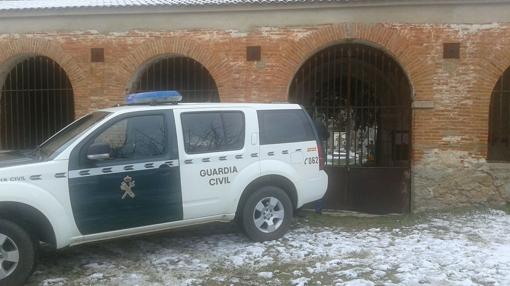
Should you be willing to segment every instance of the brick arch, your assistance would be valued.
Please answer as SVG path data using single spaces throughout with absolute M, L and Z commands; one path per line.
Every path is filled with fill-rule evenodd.
M 477 77 L 475 81 L 476 83 L 477 91 L 484 94 L 484 97 L 488 97 L 490 101 L 491 94 L 497 82 L 506 70 L 510 68 L 510 47 L 510 38 L 500 38 L 497 43 L 492 43 L 491 49 L 487 49 L 483 45 L 478 52 L 479 53 Z
M 499 39 L 503 42 L 497 45 L 493 45 L 491 49 L 481 50 L 480 53 L 476 75 L 473 86 L 473 97 L 472 95 L 473 104 L 476 108 L 478 114 L 483 120 L 477 119 L 474 127 L 478 130 L 480 130 L 479 135 L 480 148 L 479 153 L 482 157 L 486 157 L 488 155 L 490 123 L 489 117 L 490 115 L 490 106 L 492 98 L 492 93 L 499 79 L 507 69 L 510 69 L 510 50 L 508 47 L 510 44 L 510 39 Z
M 390 56 L 399 64 L 407 76 L 411 89 L 411 101 L 420 100 L 431 101 L 434 97 L 432 86 L 433 86 L 434 64 L 427 61 L 426 57 L 420 56 L 428 53 L 425 47 L 413 45 L 413 40 L 401 34 L 397 28 L 382 24 L 352 24 L 347 23 L 343 24 L 323 26 L 306 36 L 294 42 L 289 43 L 286 49 L 286 67 L 281 67 L 276 73 L 275 82 L 279 82 L 279 86 L 283 89 L 279 92 L 285 97 L 277 99 L 283 101 L 288 100 L 290 86 L 296 73 L 307 60 L 321 50 L 336 44 L 352 42 L 367 44 L 386 52 Z M 413 111 L 411 122 L 412 145 L 411 158 L 412 164 L 418 163 L 424 152 L 416 147 L 426 140 L 427 127 L 421 126 L 430 116 L 427 112 L 419 111 Z M 416 125 L 420 123 L 420 130 Z
M 152 40 L 142 43 L 127 56 L 122 59 L 120 64 L 121 70 L 121 78 L 120 83 L 123 90 L 127 91 L 131 84 L 138 74 L 148 63 L 152 63 L 156 59 L 168 55 L 175 55 L 188 57 L 193 59 L 201 64 L 208 70 L 215 82 L 218 89 L 220 100 L 226 93 L 227 77 L 230 73 L 230 66 L 224 57 L 220 57 L 210 51 L 208 47 L 193 40 L 177 38 L 166 38 L 164 39 Z
M 4 76 L 9 73 L 12 68 L 20 61 L 31 56 L 45 56 L 51 59 L 62 67 L 69 79 L 73 88 L 73 92 L 75 100 L 75 105 L 79 104 L 81 98 L 86 97 L 86 77 L 85 75 L 74 58 L 66 53 L 61 46 L 52 41 L 41 39 L 23 38 L 3 43 L 5 44 L 0 43 L 0 50 L 3 50 L 0 54 L 0 88 L 3 84 Z
M 289 44 L 287 55 L 287 66 L 281 68 L 278 72 L 280 78 L 286 82 L 286 89 L 285 93 L 288 97 L 288 92 L 292 81 L 296 73 L 302 65 L 311 57 L 319 51 L 333 45 L 350 42 L 357 42 L 373 46 L 384 51 L 398 62 L 408 77 L 413 93 L 413 98 L 426 99 L 430 99 L 432 96 L 427 88 L 431 86 L 433 66 L 427 63 L 422 58 L 415 56 L 420 52 L 412 50 L 410 44 L 411 40 L 403 36 L 394 28 L 388 27 L 383 24 L 376 24 L 372 25 L 362 24 L 341 24 L 322 27 L 305 37 L 300 39 L 296 42 Z

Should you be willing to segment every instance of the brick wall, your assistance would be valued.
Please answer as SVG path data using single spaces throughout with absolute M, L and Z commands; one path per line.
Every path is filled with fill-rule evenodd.
M 225 102 L 262 102 L 283 101 L 287 99 L 290 82 L 302 63 L 316 52 L 328 46 L 348 41 L 357 41 L 383 49 L 400 63 L 410 79 L 415 103 L 425 101 L 433 103 L 433 108 L 413 109 L 413 164 L 415 180 L 414 187 L 418 207 L 429 208 L 439 206 L 431 202 L 437 197 L 429 192 L 444 183 L 443 178 L 436 181 L 422 184 L 423 167 L 441 157 L 445 168 L 476 168 L 464 165 L 466 160 L 476 161 L 490 169 L 491 165 L 483 161 L 487 153 L 488 117 L 491 91 L 504 70 L 510 66 L 510 24 L 457 25 L 423 24 L 340 24 L 290 28 L 260 27 L 247 32 L 216 30 L 195 30 L 164 32 L 134 31 L 123 33 L 102 34 L 91 31 L 46 34 L 0 35 L 0 75 L 12 66 L 11 62 L 20 57 L 33 54 L 45 55 L 53 59 L 65 69 L 74 87 L 76 114 L 81 115 L 91 110 L 120 102 L 141 66 L 155 57 L 167 54 L 188 56 L 202 63 L 210 72 L 217 84 L 221 100 Z M 444 42 L 461 42 L 460 59 L 442 59 Z M 493 201 L 501 202 L 509 200 L 510 195 L 498 186 L 490 187 L 492 191 L 475 202 L 491 201 L 490 196 L 498 196 Z M 246 62 L 246 48 L 250 45 L 260 45 L 262 49 L 262 60 L 258 62 Z M 90 63 L 90 48 L 105 48 L 105 63 Z M 444 160 L 444 152 L 451 155 L 451 151 L 458 152 Z

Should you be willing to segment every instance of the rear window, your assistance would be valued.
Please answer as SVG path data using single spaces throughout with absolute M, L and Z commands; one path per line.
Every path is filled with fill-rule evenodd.
M 257 111 L 260 131 L 260 144 L 264 145 L 269 144 L 290 143 L 294 142 L 311 141 L 315 140 L 313 130 L 307 117 L 303 110 L 299 109 L 294 109 L 292 110 L 261 110 Z
M 181 114 L 181 118 L 183 131 L 184 145 L 186 153 L 191 154 L 216 152 L 225 151 L 238 150 L 243 148 L 245 135 L 245 123 L 244 114 L 239 111 L 222 111 L 218 112 L 190 112 Z

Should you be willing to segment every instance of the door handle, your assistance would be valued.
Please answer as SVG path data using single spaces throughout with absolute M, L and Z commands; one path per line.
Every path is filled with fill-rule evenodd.
M 167 164 L 161 164 L 159 167 L 159 169 L 166 169 L 171 167 Z

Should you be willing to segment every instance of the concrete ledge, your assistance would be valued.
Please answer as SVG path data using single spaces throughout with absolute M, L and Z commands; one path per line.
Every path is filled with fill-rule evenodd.
M 434 107 L 434 102 L 432 101 L 414 101 L 412 105 L 412 108 L 415 109 L 433 109 Z

